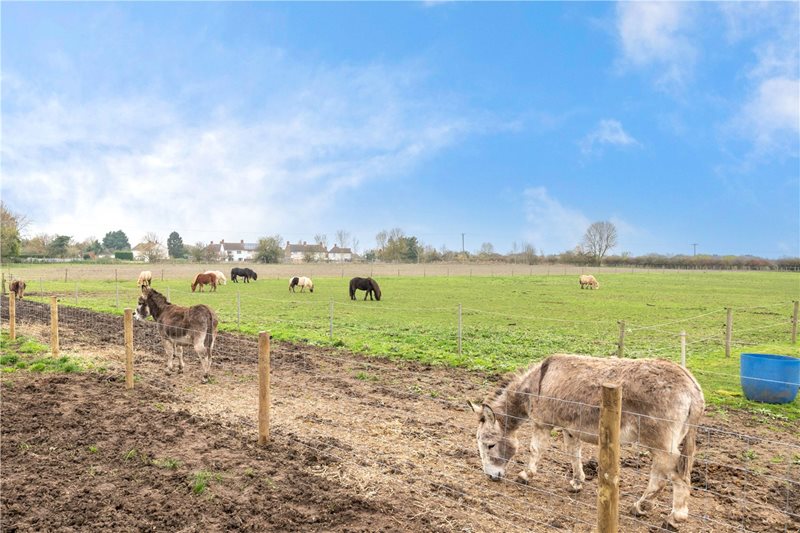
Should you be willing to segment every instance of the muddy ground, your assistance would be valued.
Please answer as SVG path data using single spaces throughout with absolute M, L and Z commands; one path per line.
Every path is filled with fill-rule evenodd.
M 592 531 L 595 520 L 596 465 L 593 447 L 583 449 L 588 481 L 580 494 L 568 493 L 569 466 L 556 433 L 532 483 L 525 487 L 510 480 L 492 484 L 482 473 L 474 442 L 475 416 L 466 410 L 466 398 L 478 400 L 495 390 L 499 376 L 358 356 L 347 352 L 295 344 L 273 343 L 271 440 L 267 447 L 256 446 L 257 346 L 255 338 L 221 333 L 216 346 L 212 383 L 202 384 L 197 356 L 188 352 L 186 373 L 165 375 L 163 355 L 151 322 L 135 324 L 136 388 L 124 391 L 122 318 L 62 307 L 59 314 L 62 352 L 92 359 L 104 372 L 58 375 L 17 372 L 2 376 L 2 531 L 83 530 L 97 529 L 178 531 L 213 530 L 347 531 Z M 800 437 L 796 425 L 751 414 L 710 409 L 699 434 L 689 521 L 681 531 L 800 531 Z M 649 464 L 648 450 L 635 446 L 623 448 L 621 531 L 658 531 L 670 507 L 671 493 L 665 490 L 649 517 L 636 520 L 626 511 L 646 486 Z M 49 341 L 48 309 L 26 301 L 17 307 L 18 332 Z M 208 475 L 207 488 L 200 495 L 192 491 L 198 472 Z M 524 432 L 519 460 L 524 460 Z

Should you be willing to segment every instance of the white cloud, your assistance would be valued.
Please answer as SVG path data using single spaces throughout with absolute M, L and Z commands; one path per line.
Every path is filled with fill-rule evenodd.
M 757 151 L 764 153 L 779 149 L 788 149 L 796 153 L 800 131 L 800 80 L 780 78 L 764 79 L 758 86 L 755 92 L 744 105 L 736 123 L 741 134 L 750 137 L 753 141 Z
M 658 70 L 656 85 L 668 91 L 682 88 L 691 74 L 696 56 L 696 51 L 685 32 L 691 23 L 688 5 L 680 2 L 618 2 L 617 7 L 617 17 L 616 26 L 622 51 L 622 68 L 642 68 L 654 67 Z
M 557 253 L 571 249 L 578 245 L 591 222 L 588 217 L 579 211 L 563 205 L 557 200 L 549 195 L 545 187 L 532 187 L 524 190 L 523 194 L 527 228 L 526 236 L 536 248 L 542 250 L 547 254 Z
M 601 150 L 602 145 L 609 145 L 621 147 L 642 146 L 639 142 L 625 131 L 619 121 L 611 119 L 605 119 L 600 121 L 593 131 L 588 134 L 580 142 L 582 152 L 586 154 Z
M 287 235 L 319 231 L 314 222 L 336 207 L 339 194 L 370 181 L 396 176 L 465 135 L 484 129 L 486 123 L 464 110 L 454 111 L 436 101 L 434 96 L 419 97 L 414 72 L 373 66 L 361 68 L 319 69 L 303 85 L 285 95 L 271 95 L 268 112 L 236 117 L 217 112 L 210 117 L 189 116 L 172 102 L 156 96 L 100 97 L 77 101 L 66 96 L 39 91 L 24 80 L 15 79 L 14 89 L 4 94 L 2 154 L 4 198 L 34 221 L 30 231 L 101 237 L 107 231 L 123 227 L 132 242 L 151 229 L 164 237 L 177 228 L 186 242 L 239 236 L 249 238 L 276 233 Z

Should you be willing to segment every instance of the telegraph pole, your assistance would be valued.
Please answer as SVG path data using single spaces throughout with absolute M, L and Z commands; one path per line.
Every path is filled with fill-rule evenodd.
M 693 256 L 696 256 L 696 249 L 699 243 L 692 243 L 693 249 Z
M 466 252 L 465 251 L 464 241 L 465 233 L 461 233 L 462 241 L 462 253 Z

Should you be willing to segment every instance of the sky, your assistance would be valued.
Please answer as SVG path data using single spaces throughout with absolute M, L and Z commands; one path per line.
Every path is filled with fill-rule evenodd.
M 442 2 L 343 3 L 3 3 L 0 11 L 2 124 L 0 194 L 6 207 L 29 218 L 26 236 L 58 233 L 82 240 L 122 228 L 133 245 L 153 231 L 164 241 L 176 230 L 186 244 L 246 240 L 277 234 L 294 243 L 325 233 L 333 246 L 337 229 L 349 232 L 360 252 L 374 247 L 377 232 L 397 227 L 436 248 L 462 249 L 477 251 L 486 241 L 502 254 L 528 243 L 547 255 L 575 248 L 592 221 L 612 221 L 619 233 L 615 254 L 693 254 L 750 254 L 773 258 L 800 254 L 800 3 L 476 3 Z

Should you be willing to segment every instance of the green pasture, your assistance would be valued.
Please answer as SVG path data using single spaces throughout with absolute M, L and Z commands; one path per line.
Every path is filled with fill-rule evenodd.
M 603 274 L 599 290 L 580 290 L 576 276 L 436 277 L 380 277 L 383 301 L 362 301 L 364 293 L 358 291 L 358 301 L 349 300 L 347 278 L 315 278 L 315 293 L 289 293 L 287 280 L 262 275 L 258 282 L 221 285 L 217 292 L 191 293 L 188 279 L 154 280 L 154 287 L 182 306 L 205 302 L 218 312 L 222 330 L 252 333 L 268 330 L 275 339 L 338 347 L 356 352 L 494 372 L 515 370 L 556 351 L 603 356 L 616 354 L 620 328 L 618 321 L 625 320 L 625 356 L 680 359 L 680 331 L 686 331 L 688 365 L 703 386 L 709 403 L 765 410 L 793 418 L 800 417 L 800 401 L 778 407 L 753 404 L 742 397 L 739 382 L 739 354 L 750 350 L 800 356 L 799 348 L 790 342 L 792 301 L 800 298 L 800 275 L 793 273 L 759 272 L 665 272 Z M 35 268 L 30 266 L 28 287 L 29 299 L 45 301 L 50 294 L 58 294 L 62 305 L 76 305 L 110 313 L 122 313 L 124 307 L 135 307 L 138 290 L 134 282 L 94 281 L 66 282 L 36 281 Z M 724 357 L 724 329 L 727 307 L 733 308 L 733 345 L 731 358 Z M 458 352 L 458 306 L 462 306 L 462 351 Z M 25 267 L 15 267 L 16 276 L 26 277 Z M 334 331 L 330 336 L 331 313 Z

